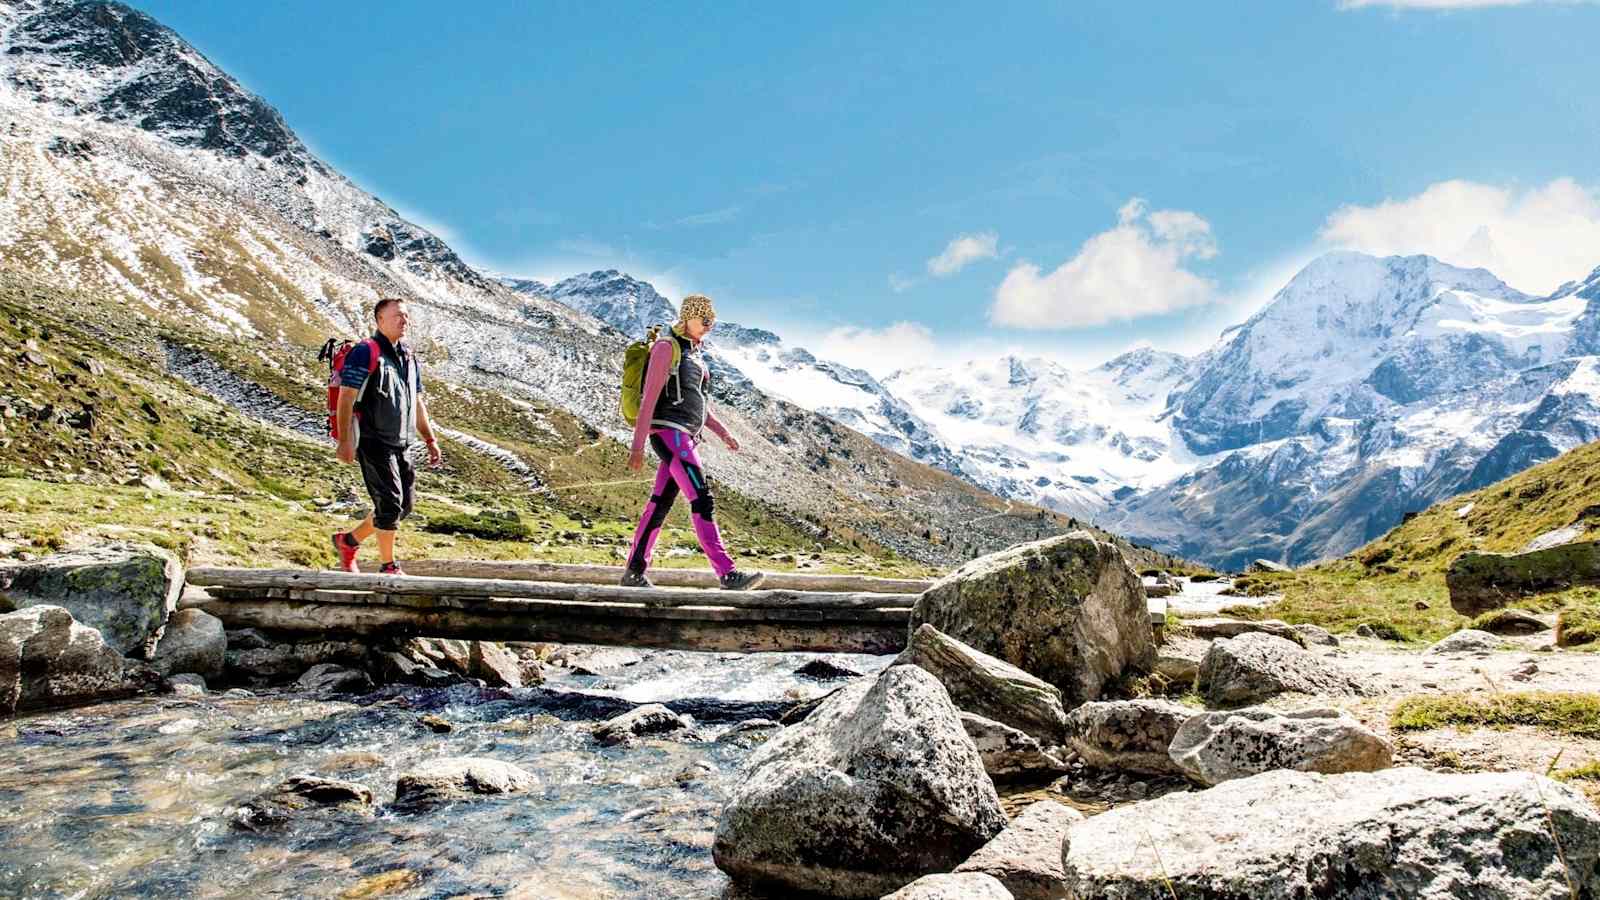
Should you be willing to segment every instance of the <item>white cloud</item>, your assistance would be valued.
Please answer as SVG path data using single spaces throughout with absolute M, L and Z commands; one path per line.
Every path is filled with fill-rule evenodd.
M 1339 9 L 1346 10 L 1378 6 L 1400 9 L 1422 9 L 1433 10 L 1466 9 L 1531 5 L 1535 3 L 1544 3 L 1554 5 L 1576 5 L 1595 2 L 1595 0 L 1340 0 Z
M 921 324 L 903 321 L 878 329 L 851 326 L 836 328 L 824 334 L 815 343 L 816 356 L 862 369 L 881 377 L 900 369 L 937 361 L 940 348 L 931 331 Z
M 935 277 L 944 278 L 955 274 L 968 265 L 979 260 L 998 258 L 998 234 L 992 231 L 970 234 L 964 234 L 952 239 L 942 253 L 927 261 L 927 271 Z
M 1459 180 L 1435 183 L 1416 196 L 1369 206 L 1346 205 L 1332 213 L 1318 236 L 1328 245 L 1381 255 L 1425 253 L 1457 266 L 1485 268 L 1521 291 L 1543 294 L 1592 270 L 1600 261 L 1600 192 L 1564 177 L 1534 188 L 1509 188 Z
M 675 221 L 676 225 L 690 227 L 727 223 L 737 219 L 742 209 L 738 206 L 730 206 L 723 208 L 682 217 Z
M 996 291 L 989 318 L 996 325 L 1030 329 L 1066 329 L 1135 319 L 1212 302 L 1216 295 L 1215 284 L 1183 267 L 1188 260 L 1213 258 L 1218 251 L 1208 221 L 1193 212 L 1174 210 L 1147 211 L 1144 201 L 1135 197 L 1119 210 L 1117 226 L 1087 239 L 1075 257 L 1045 275 L 1038 266 L 1025 262 L 1013 267 Z

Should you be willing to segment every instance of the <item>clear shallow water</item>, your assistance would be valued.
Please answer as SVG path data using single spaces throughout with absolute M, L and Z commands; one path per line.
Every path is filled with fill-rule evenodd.
M 749 750 L 729 742 L 648 740 L 631 747 L 601 748 L 588 735 L 602 705 L 552 697 L 549 691 L 487 691 L 456 687 L 445 691 L 409 690 L 358 702 L 324 701 L 284 692 L 237 700 L 144 698 L 66 712 L 31 715 L 0 724 L 0 863 L 0 897 L 293 897 L 314 896 L 599 898 L 720 896 L 728 883 L 711 862 L 710 847 L 718 811 Z M 643 653 L 641 663 L 597 676 L 565 676 L 556 686 L 644 702 L 697 696 L 739 702 L 708 711 L 700 732 L 712 740 L 738 720 L 762 713 L 753 702 L 815 696 L 833 687 L 792 675 L 811 655 L 763 654 L 737 657 L 682 653 Z M 426 758 L 460 755 L 486 756 L 523 766 L 541 782 L 532 793 L 452 804 L 414 815 L 387 811 L 396 776 Z M 376 795 L 375 816 L 312 810 L 279 833 L 253 834 L 230 825 L 236 807 L 294 775 L 306 772 L 363 783 Z M 879 670 L 890 657 L 828 657 L 862 672 Z M 441 715 L 456 727 L 437 735 L 416 722 L 424 712 Z

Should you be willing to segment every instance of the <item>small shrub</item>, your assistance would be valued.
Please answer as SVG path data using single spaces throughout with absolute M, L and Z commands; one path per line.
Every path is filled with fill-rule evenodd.
M 1256 621 L 1265 617 L 1261 607 L 1245 604 L 1236 604 L 1220 608 L 1217 614 L 1226 617 L 1250 621 Z
M 66 535 L 58 528 L 51 526 L 45 526 L 37 529 L 29 536 L 30 542 L 36 546 L 53 551 L 58 551 L 64 548 L 67 543 Z
M 1374 637 L 1382 640 L 1396 642 L 1409 642 L 1415 640 L 1415 636 L 1401 627 L 1389 622 L 1377 621 L 1370 621 L 1363 624 L 1370 629 Z
M 510 519 L 491 513 L 483 513 L 476 516 L 449 514 L 433 516 L 423 528 L 424 531 L 439 534 L 459 534 L 491 540 L 506 540 L 525 541 L 531 538 L 531 530 L 512 513 Z
M 1562 611 L 1558 618 L 1555 633 L 1555 644 L 1563 647 L 1593 644 L 1600 640 L 1600 612 L 1590 609 L 1568 609 Z

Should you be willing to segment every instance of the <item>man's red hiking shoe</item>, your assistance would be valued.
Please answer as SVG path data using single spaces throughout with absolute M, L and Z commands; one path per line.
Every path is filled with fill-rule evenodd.
M 359 546 L 350 546 L 346 538 L 346 533 L 341 532 L 332 534 L 332 540 L 339 563 L 339 570 L 351 573 L 360 573 L 356 562 Z
M 398 575 L 402 576 L 406 574 L 396 562 L 383 563 L 380 569 L 380 574 L 387 575 Z

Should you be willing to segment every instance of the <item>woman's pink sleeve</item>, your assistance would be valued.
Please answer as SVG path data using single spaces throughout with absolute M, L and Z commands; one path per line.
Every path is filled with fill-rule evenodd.
M 669 377 L 672 357 L 672 345 L 670 339 L 658 340 L 652 348 L 642 390 L 641 401 L 631 448 L 633 452 L 641 451 L 647 442 L 656 402 Z

